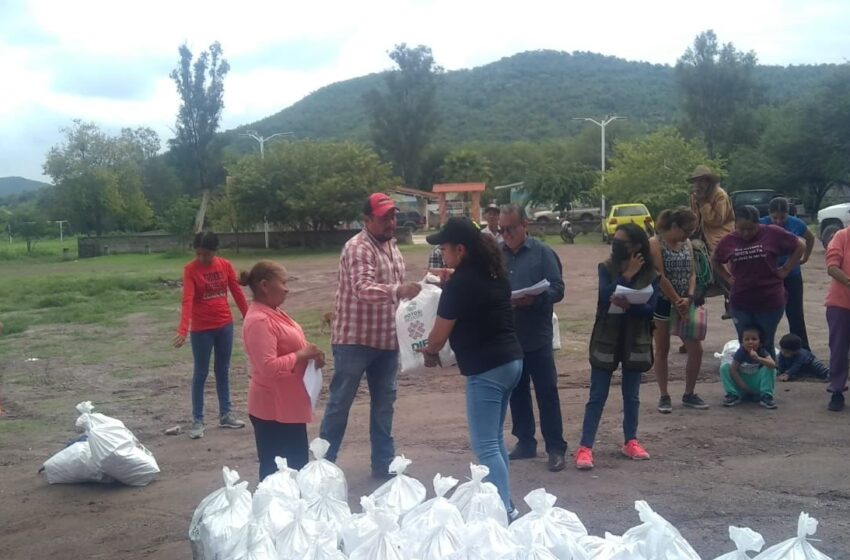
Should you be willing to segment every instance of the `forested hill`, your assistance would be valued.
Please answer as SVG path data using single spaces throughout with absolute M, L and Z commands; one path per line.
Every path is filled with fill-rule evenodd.
M 0 177 L 0 197 L 19 194 L 34 191 L 50 185 L 46 183 L 15 176 L 10 176 L 8 177 Z
M 676 117 L 678 103 L 673 68 L 669 66 L 629 61 L 613 57 L 581 52 L 532 51 L 522 53 L 476 68 L 445 72 L 438 95 L 442 121 L 435 140 L 441 142 L 539 140 L 573 134 L 581 125 L 570 119 L 579 116 L 602 116 L 615 113 L 651 126 L 671 121 Z M 382 74 L 371 74 L 324 87 L 276 114 L 238 129 L 254 129 L 263 134 L 292 130 L 300 138 L 327 138 L 364 140 L 369 137 L 368 120 L 362 97 L 371 87 L 382 86 Z M 758 66 L 756 76 L 768 101 L 782 101 L 808 91 L 834 70 L 834 65 L 788 67 Z

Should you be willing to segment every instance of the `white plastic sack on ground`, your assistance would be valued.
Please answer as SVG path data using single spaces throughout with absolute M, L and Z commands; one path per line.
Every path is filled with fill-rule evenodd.
M 503 527 L 507 529 L 508 525 L 507 511 L 499 493 L 484 492 L 480 492 L 472 495 L 466 515 L 466 523 L 472 523 L 478 521 L 491 520 Z
M 319 534 L 313 541 L 304 555 L 302 560 L 346 560 L 346 556 L 337 548 L 337 537 L 335 531 L 329 527 L 322 528 L 321 523 L 320 524 Z
M 416 506 L 407 513 L 402 520 L 401 527 L 406 540 L 415 540 L 429 532 L 436 526 L 433 514 L 433 507 L 438 502 L 449 503 L 445 496 L 459 481 L 452 477 L 444 477 L 440 474 L 436 474 L 433 480 L 433 485 L 436 496 Z M 457 518 L 461 525 L 465 522 L 456 507 L 452 506 L 456 512 Z
M 275 461 L 278 470 L 261 481 L 257 487 L 256 494 L 269 493 L 285 501 L 296 500 L 302 496 L 300 490 L 297 480 L 296 482 L 297 471 L 288 467 L 287 459 L 280 457 L 275 457 Z
M 106 425 L 113 425 L 125 427 L 123 422 L 115 418 L 99 413 L 94 413 L 94 407 L 90 401 L 84 401 L 77 404 L 75 408 L 80 414 L 76 422 L 76 427 L 84 431 L 90 427 Z
M 360 499 L 362 511 L 360 514 L 352 515 L 344 525 L 341 532 L 343 543 L 343 549 L 347 555 L 355 549 L 372 536 L 378 532 L 378 526 L 374 519 L 375 505 L 371 498 L 365 496 Z
M 750 556 L 746 552 L 760 552 L 765 543 L 762 535 L 748 528 L 729 526 L 729 536 L 735 545 L 736 550 L 732 552 L 719 556 L 714 560 L 750 560 Z
M 645 558 L 662 558 L 666 560 L 700 560 L 699 556 L 675 527 L 660 515 L 652 510 L 646 501 L 640 500 L 635 502 L 635 507 L 643 524 L 632 528 L 622 535 L 624 541 L 637 544 L 638 550 Z
M 279 533 L 285 526 L 292 522 L 294 517 L 291 508 L 292 500 L 284 500 L 277 495 L 269 492 L 262 492 L 258 490 L 252 497 L 251 514 L 253 522 L 258 524 L 265 528 L 269 535 L 273 537 Z
M 310 399 L 313 410 L 316 408 L 319 398 L 323 382 L 322 369 L 316 367 L 315 360 L 309 360 L 303 378 L 303 382 L 308 395 Z
M 798 518 L 797 536 L 782 542 L 771 547 L 755 557 L 754 560 L 831 560 L 828 556 L 815 549 L 813 545 L 808 542 L 807 537 L 814 535 L 816 532 L 818 523 L 816 519 L 811 517 L 803 511 Z
M 347 501 L 348 494 L 347 483 L 343 471 L 336 465 L 324 458 L 330 445 L 325 439 L 317 438 L 310 443 L 309 448 L 314 458 L 298 472 L 296 477 L 301 493 L 302 498 L 309 500 L 319 496 L 321 488 L 327 487 L 331 495 L 343 501 Z
M 627 543 L 622 537 L 606 532 L 604 537 L 590 536 L 581 537 L 577 542 L 586 552 L 588 560 L 659 560 L 654 558 L 650 559 L 646 558 L 639 552 L 635 543 Z
M 396 325 L 399 348 L 401 369 L 402 373 L 422 373 L 426 371 L 423 354 L 416 351 L 427 346 L 427 340 L 436 320 L 439 301 L 442 290 L 438 287 L 428 283 L 422 283 L 420 293 L 411 300 L 405 300 L 400 303 L 396 312 Z M 443 367 L 448 367 L 456 364 L 456 359 L 448 341 L 439 354 L 440 362 Z
M 559 560 L 559 558 L 552 553 L 543 543 L 536 543 L 528 548 L 523 548 L 517 556 L 518 560 Z
M 377 527 L 377 531 L 358 546 L 349 556 L 349 560 L 407 560 L 402 552 L 402 538 L 395 513 L 390 510 L 379 508 L 372 511 L 372 518 Z
M 470 464 L 471 479 L 457 487 L 450 500 L 461 512 L 465 520 L 469 521 L 468 514 L 472 498 L 475 494 L 485 492 L 498 494 L 497 488 L 491 483 L 482 481 L 489 473 L 489 467 L 482 465 Z
M 720 353 L 714 353 L 714 357 L 720 360 L 721 365 L 726 364 L 731 364 L 733 357 L 735 353 L 740 347 L 740 343 L 736 338 L 727 342 Z
M 222 472 L 225 484 L 223 488 L 216 490 L 203 499 L 195 511 L 190 524 L 189 535 L 194 560 L 214 560 L 220 558 L 232 546 L 231 539 L 238 530 L 249 522 L 251 517 L 251 495 L 247 488 L 247 482 L 239 482 L 239 474 L 235 471 L 223 466 Z
M 55 454 L 43 464 L 44 473 L 49 484 L 68 483 L 78 483 L 89 482 L 108 483 L 113 482 L 112 478 L 102 472 L 97 463 L 94 461 L 88 441 L 77 441 Z
M 474 520 L 467 524 L 465 532 L 465 560 L 516 560 L 520 552 L 521 548 L 509 530 L 493 519 Z
M 530 547 L 535 543 L 542 543 L 559 558 L 563 560 L 580 559 L 582 550 L 574 541 L 587 535 L 587 530 L 575 513 L 558 507 L 554 507 L 557 497 L 540 488 L 532 491 L 525 496 L 524 500 L 531 509 L 529 513 L 519 518 L 511 525 L 510 530 L 515 539 L 526 547 Z
M 317 521 L 325 523 L 332 531 L 338 535 L 343 527 L 351 516 L 350 509 L 347 502 L 340 500 L 329 493 L 327 489 L 322 489 L 319 495 L 308 502 L 307 515 Z
M 552 318 L 553 334 L 553 350 L 558 350 L 562 347 L 560 330 L 559 325 L 559 321 L 557 315 L 553 312 Z
M 290 503 L 290 509 L 293 516 L 292 521 L 283 528 L 275 537 L 275 546 L 278 556 L 278 560 L 301 560 L 307 552 L 313 542 L 321 536 L 327 537 L 331 534 L 335 540 L 337 535 L 322 523 L 310 518 L 307 512 L 308 503 L 304 500 L 300 499 Z
M 401 517 L 424 501 L 426 490 L 423 484 L 417 480 L 404 474 L 405 470 L 412 462 L 403 455 L 395 457 L 389 467 L 389 472 L 396 475 L 373 492 L 370 497 L 377 506 L 391 508 Z
M 462 533 L 464 529 L 464 525 L 456 507 L 445 500 L 435 502 L 432 508 L 431 515 L 435 525 L 421 541 L 413 543 L 409 542 L 407 544 L 412 546 L 408 557 L 420 560 L 442 560 L 453 555 L 459 554 L 463 549 Z
M 277 556 L 273 539 L 263 524 L 252 521 L 245 525 L 234 533 L 227 551 L 221 556 L 221 560 L 276 560 Z

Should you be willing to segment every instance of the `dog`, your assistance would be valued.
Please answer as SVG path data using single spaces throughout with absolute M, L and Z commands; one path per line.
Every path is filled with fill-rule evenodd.
M 322 314 L 322 321 L 320 331 L 321 334 L 328 334 L 333 327 L 333 323 L 335 319 L 336 315 L 334 311 L 330 311 Z

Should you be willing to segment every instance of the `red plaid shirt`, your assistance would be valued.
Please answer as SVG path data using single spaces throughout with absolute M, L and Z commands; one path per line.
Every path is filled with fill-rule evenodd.
M 405 263 L 394 239 L 380 244 L 365 229 L 347 242 L 342 251 L 339 267 L 339 282 L 336 300 L 332 344 L 362 345 L 383 350 L 398 350 L 395 320 L 395 312 L 398 301 L 397 292 L 405 277 Z

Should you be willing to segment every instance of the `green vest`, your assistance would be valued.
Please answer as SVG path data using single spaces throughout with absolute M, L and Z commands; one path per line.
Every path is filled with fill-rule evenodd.
M 652 317 L 636 316 L 628 313 L 618 314 L 609 314 L 607 310 L 597 314 L 589 345 L 589 361 L 592 366 L 612 372 L 622 365 L 623 369 L 644 372 L 652 368 L 654 361 L 652 338 L 653 325 Z M 646 265 L 634 280 L 632 287 L 640 290 L 653 283 L 658 276 L 652 265 Z M 612 278 L 617 278 L 621 272 L 612 270 L 610 261 L 606 263 Z

